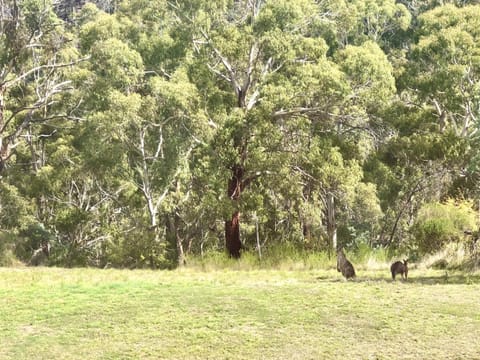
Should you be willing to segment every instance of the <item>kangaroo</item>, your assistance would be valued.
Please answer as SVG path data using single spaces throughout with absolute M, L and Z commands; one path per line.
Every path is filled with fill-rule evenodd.
M 341 272 L 344 277 L 348 280 L 349 278 L 353 278 L 356 276 L 354 268 L 351 262 L 347 260 L 342 248 L 337 251 L 337 271 Z
M 50 244 L 46 243 L 42 243 L 41 247 L 33 252 L 33 254 L 27 265 L 30 266 L 37 266 L 41 265 L 45 263 L 50 254 Z
M 391 270 L 392 278 L 394 281 L 397 274 L 401 274 L 402 278 L 403 279 L 407 280 L 408 276 L 408 259 L 405 259 L 403 262 L 399 261 L 394 262 L 391 266 Z

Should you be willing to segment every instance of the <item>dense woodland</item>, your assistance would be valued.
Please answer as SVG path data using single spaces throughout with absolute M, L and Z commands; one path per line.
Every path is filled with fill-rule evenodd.
M 460 243 L 473 255 L 479 226 L 480 169 L 480 1 L 417 0 L 413 1 L 375 0 L 109 0 L 87 1 L 61 0 L 1 0 L 0 8 L 0 259 L 15 258 L 27 262 L 35 250 L 50 245 L 49 264 L 65 266 L 174 267 L 191 257 L 217 251 L 238 258 L 246 251 L 266 255 L 274 248 L 289 247 L 307 252 L 382 247 L 414 257 L 438 251 L 447 243 Z

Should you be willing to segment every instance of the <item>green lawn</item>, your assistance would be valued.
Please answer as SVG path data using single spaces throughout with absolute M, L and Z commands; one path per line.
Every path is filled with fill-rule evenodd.
M 148 271 L 36 268 L 0 268 L 0 359 L 345 359 L 480 359 L 480 275 L 449 274 L 448 279 L 443 272 L 413 270 L 409 282 L 391 282 L 387 272 L 362 272 L 357 280 L 345 282 L 335 270 L 301 271 L 219 271 L 205 272 L 189 270 L 179 271 Z

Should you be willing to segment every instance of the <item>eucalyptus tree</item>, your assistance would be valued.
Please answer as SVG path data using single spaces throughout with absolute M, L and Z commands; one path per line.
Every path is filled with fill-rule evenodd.
M 0 11 L 0 172 L 4 169 L 7 163 L 14 155 L 14 149 L 22 144 L 24 139 L 28 140 L 35 136 L 32 132 L 33 127 L 38 129 L 43 124 L 49 124 L 57 122 L 61 119 L 76 118 L 72 108 L 63 108 L 59 101 L 68 96 L 68 92 L 71 88 L 71 83 L 67 75 L 68 70 L 79 61 L 75 50 L 71 47 L 69 34 L 64 31 L 61 21 L 54 14 L 51 3 L 47 1 L 26 0 L 22 1 L 13 0 L 11 1 L 2 1 Z M 36 166 L 38 159 L 32 154 L 32 165 Z
M 458 8 L 452 5 L 447 5 L 422 14 L 418 31 L 419 39 L 412 52 L 412 76 L 410 85 L 416 89 L 414 101 L 423 102 L 436 114 L 440 131 L 453 130 L 458 136 L 467 137 L 475 130 L 475 125 L 479 120 L 480 104 L 478 94 L 480 69 L 479 54 L 479 47 L 480 5 L 474 5 Z
M 297 107 L 292 98 L 300 89 L 294 78 L 297 74 L 302 62 L 307 66 L 310 61 L 314 64 L 325 51 L 324 42 L 307 38 L 306 33 L 313 19 L 303 14 L 314 14 L 317 10 L 313 3 L 307 1 L 271 3 L 241 1 L 237 2 L 196 2 L 194 7 L 189 2 L 172 4 L 179 22 L 190 25 L 192 46 L 194 50 L 195 60 L 190 76 L 204 94 L 213 126 L 218 129 L 212 148 L 211 160 L 218 162 L 218 166 L 212 166 L 210 176 L 223 178 L 225 182 L 226 207 L 225 233 L 226 247 L 231 257 L 239 257 L 242 245 L 240 238 L 240 213 L 244 191 L 261 176 L 268 176 L 270 172 L 289 165 L 280 163 L 278 153 L 283 149 L 282 129 L 287 134 L 297 126 L 296 122 L 288 123 L 295 115 L 299 116 L 310 109 Z M 294 142 L 292 151 L 298 151 Z
M 189 164 L 195 150 L 203 141 L 206 119 L 199 105 L 197 90 L 189 81 L 186 72 L 188 57 L 180 38 L 174 39 L 176 29 L 166 15 L 165 4 L 160 2 L 131 1 L 124 2 L 121 9 L 112 15 L 87 5 L 79 17 L 82 23 L 80 33 L 82 51 L 91 55 L 92 61 L 86 69 L 84 88 L 89 115 L 84 129 L 99 142 L 101 151 L 84 149 L 99 163 L 105 162 L 126 192 L 133 187 L 136 191 L 129 194 L 124 205 L 132 215 L 126 221 L 139 239 L 136 245 L 130 245 L 134 255 L 134 267 L 147 263 L 152 267 L 166 265 L 167 239 L 171 239 L 178 254 L 178 262 L 182 262 L 183 252 L 182 238 L 174 225 L 182 205 L 189 196 Z
M 0 167 L 2 186 L 0 204 L 2 211 L 1 228 L 18 235 L 21 230 L 28 231 L 29 225 L 43 222 L 47 227 L 52 216 L 45 189 L 35 185 L 37 178 L 43 178 L 41 171 L 45 174 L 52 169 L 49 165 L 50 160 L 47 148 L 78 122 L 78 101 L 73 95 L 73 84 L 69 73 L 82 61 L 76 48 L 74 38 L 54 12 L 51 1 L 22 0 L 1 1 L 0 8 Z M 49 226 L 48 231 L 54 231 Z
M 393 133 L 367 164 L 367 179 L 377 183 L 385 219 L 380 241 L 385 244 L 398 244 L 408 238 L 407 231 L 414 222 L 418 211 L 424 202 L 439 201 L 449 195 L 459 195 L 476 173 L 467 171 L 475 168 L 469 160 L 475 157 L 472 145 L 478 126 L 478 48 L 475 44 L 478 39 L 478 6 L 467 6 L 463 8 L 448 5 L 435 8 L 419 15 L 415 25 L 415 35 L 404 65 L 396 71 L 399 97 L 382 115 Z M 460 196 L 468 196 L 466 191 Z M 451 191 L 452 183 L 456 189 Z
M 368 40 L 373 41 L 380 45 L 385 49 L 391 48 L 390 42 L 395 37 L 409 28 L 411 21 L 411 15 L 405 5 L 393 0 L 358 0 L 353 1 L 337 0 L 327 0 L 319 3 L 322 19 L 324 20 L 320 25 L 321 32 L 333 50 L 338 47 L 342 48 L 348 45 L 359 45 Z
M 450 4 L 437 7 L 420 15 L 416 32 L 417 40 L 408 56 L 409 64 L 398 79 L 402 103 L 392 107 L 391 115 L 387 115 L 398 132 L 399 137 L 390 143 L 386 161 L 397 183 L 395 194 L 397 206 L 393 210 L 394 225 L 388 239 L 392 241 L 398 224 L 403 221 L 407 225 L 412 223 L 417 210 L 424 201 L 436 201 L 446 196 L 453 182 L 457 188 L 456 194 L 463 191 L 457 187 L 467 186 L 471 179 L 475 177 L 475 159 L 476 152 L 473 145 L 477 135 L 480 106 L 478 94 L 479 84 L 479 59 L 478 34 L 480 9 L 478 5 L 459 7 Z
M 353 156 L 344 163 L 341 145 L 335 150 L 335 143 L 355 142 L 354 129 L 365 129 L 370 120 L 368 115 L 378 104 L 378 97 L 389 99 L 394 89 L 392 70 L 381 50 L 373 42 L 345 48 L 333 58 L 329 57 L 329 47 L 321 36 L 325 23 L 329 21 L 316 2 L 305 0 L 294 1 L 176 2 L 169 3 L 178 22 L 189 27 L 193 57 L 190 76 L 204 98 L 211 125 L 215 130 L 214 138 L 206 152 L 210 164 L 204 169 L 213 185 L 224 181 L 224 191 L 209 188 L 220 201 L 221 212 L 225 218 L 225 245 L 230 256 L 239 258 L 242 245 L 240 238 L 240 214 L 242 210 L 261 213 L 263 218 L 287 209 L 288 217 L 295 216 L 294 226 L 301 232 L 302 205 L 316 197 L 319 212 L 326 207 L 328 194 L 341 193 L 342 183 L 359 182 L 362 176 L 345 176 L 350 172 L 361 171 Z M 337 170 L 332 166 L 332 173 L 323 180 L 320 176 L 326 165 L 317 159 L 308 157 L 308 153 L 316 153 L 321 158 L 329 159 L 331 151 L 340 163 L 347 165 L 347 169 Z M 314 184 L 313 193 L 305 192 L 305 182 Z M 278 211 L 264 211 L 270 206 Z
M 416 65 L 414 75 L 418 76 L 416 84 L 419 96 L 435 115 L 441 132 L 452 132 L 459 138 L 457 142 L 463 142 L 467 144 L 465 150 L 459 157 L 457 164 L 452 175 L 455 181 L 456 193 L 460 192 L 464 196 L 472 196 L 480 200 L 478 183 L 479 171 L 479 164 L 478 147 L 480 135 L 480 45 L 480 5 L 476 2 L 461 2 L 458 7 L 451 5 L 442 6 L 425 13 L 420 17 L 419 40 L 413 55 Z M 427 86 L 431 88 L 431 92 L 424 91 Z M 464 7 L 465 3 L 474 3 Z

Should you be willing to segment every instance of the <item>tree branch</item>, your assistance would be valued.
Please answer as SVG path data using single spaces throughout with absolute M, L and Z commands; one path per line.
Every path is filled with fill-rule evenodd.
M 29 70 L 15 78 L 11 80 L 6 81 L 1 84 L 0 85 L 2 87 L 7 88 L 11 87 L 20 82 L 26 78 L 30 75 L 38 71 L 46 69 L 57 69 L 72 66 L 84 61 L 90 59 L 90 56 L 87 56 L 87 57 L 77 60 L 66 63 L 56 64 L 41 65 L 33 68 Z

